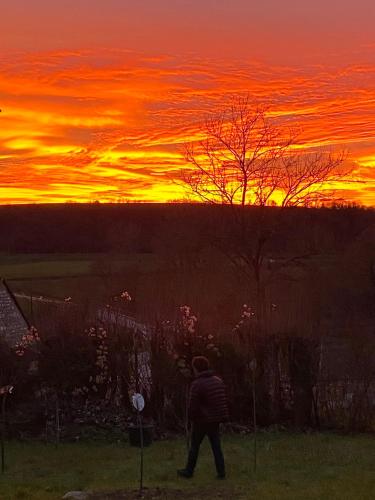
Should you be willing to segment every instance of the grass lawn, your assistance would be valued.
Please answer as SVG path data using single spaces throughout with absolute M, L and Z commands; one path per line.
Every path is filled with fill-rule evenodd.
M 251 436 L 224 436 L 224 447 L 227 463 L 228 478 L 225 482 L 216 480 L 211 454 L 207 441 L 203 445 L 194 480 L 177 479 L 176 469 L 185 464 L 185 445 L 182 439 L 157 442 L 145 450 L 145 487 L 150 488 L 159 488 L 158 496 L 150 496 L 146 498 L 233 499 L 285 499 L 358 500 L 375 498 L 375 436 L 342 436 L 331 434 L 297 435 L 270 433 L 260 434 L 258 446 L 258 468 L 256 476 L 253 471 L 253 442 Z M 0 499 L 20 499 L 41 500 L 58 499 L 69 490 L 89 490 L 96 493 L 95 498 L 135 498 L 133 491 L 137 488 L 138 479 L 139 449 L 129 447 L 127 443 L 111 444 L 94 442 L 62 444 L 57 448 L 37 442 L 9 442 L 7 446 L 7 471 L 0 478 Z M 101 492 L 122 492 L 114 496 L 106 496 Z

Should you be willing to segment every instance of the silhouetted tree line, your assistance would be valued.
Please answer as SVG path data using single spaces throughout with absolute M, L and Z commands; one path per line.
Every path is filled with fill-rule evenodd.
M 173 245 L 178 245 L 192 235 L 195 242 L 198 238 L 203 241 L 214 238 L 210 243 L 216 243 L 225 236 L 230 236 L 231 222 L 230 207 L 192 204 L 116 204 L 91 204 L 87 205 L 68 204 L 64 205 L 44 205 L 4 206 L 0 207 L 0 251 L 11 253 L 52 253 L 153 252 L 159 245 L 162 236 L 164 242 Z M 375 223 L 375 211 L 354 206 L 338 206 L 331 208 L 295 208 L 283 209 L 282 216 L 278 207 L 244 207 L 251 229 L 258 231 L 261 226 L 267 226 L 271 223 L 276 224 L 278 228 L 272 228 L 272 233 L 267 246 L 274 252 L 287 254 L 296 250 L 320 253 L 340 251 L 367 227 Z M 238 236 L 232 235 L 234 242 Z

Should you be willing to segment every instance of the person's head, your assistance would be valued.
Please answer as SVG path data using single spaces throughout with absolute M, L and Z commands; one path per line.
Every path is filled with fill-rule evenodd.
M 192 363 L 192 367 L 195 374 L 196 375 L 208 370 L 211 367 L 207 358 L 203 356 L 197 356 L 193 358 Z

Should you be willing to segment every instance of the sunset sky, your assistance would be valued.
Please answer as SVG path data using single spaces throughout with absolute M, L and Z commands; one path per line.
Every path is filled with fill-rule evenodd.
M 259 2 L 247 0 L 0 0 L 1 23 L 0 44 L 0 203 L 23 203 L 79 201 L 169 201 L 181 198 L 184 194 L 174 181 L 184 166 L 180 145 L 197 136 L 199 125 L 207 112 L 215 110 L 232 95 L 247 92 L 256 101 L 268 104 L 273 115 L 287 117 L 303 130 L 301 140 L 306 148 L 320 144 L 348 150 L 348 158 L 354 165 L 352 180 L 341 186 L 341 197 L 375 206 L 375 2 L 371 0 L 263 0 Z

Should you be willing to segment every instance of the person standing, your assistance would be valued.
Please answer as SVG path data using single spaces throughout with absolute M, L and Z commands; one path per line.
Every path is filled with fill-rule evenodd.
M 215 462 L 217 472 L 217 476 L 220 480 L 225 478 L 225 462 L 221 446 L 220 431 L 220 423 L 227 421 L 229 417 L 226 392 L 224 383 L 220 377 L 216 376 L 210 368 L 209 362 L 207 358 L 203 356 L 193 357 L 192 366 L 195 377 L 190 389 L 189 406 L 188 411 L 189 419 L 192 424 L 191 441 L 190 449 L 188 455 L 186 467 L 177 471 L 178 475 L 185 478 L 190 478 L 193 476 L 199 453 L 200 446 L 206 434 L 210 442 Z

